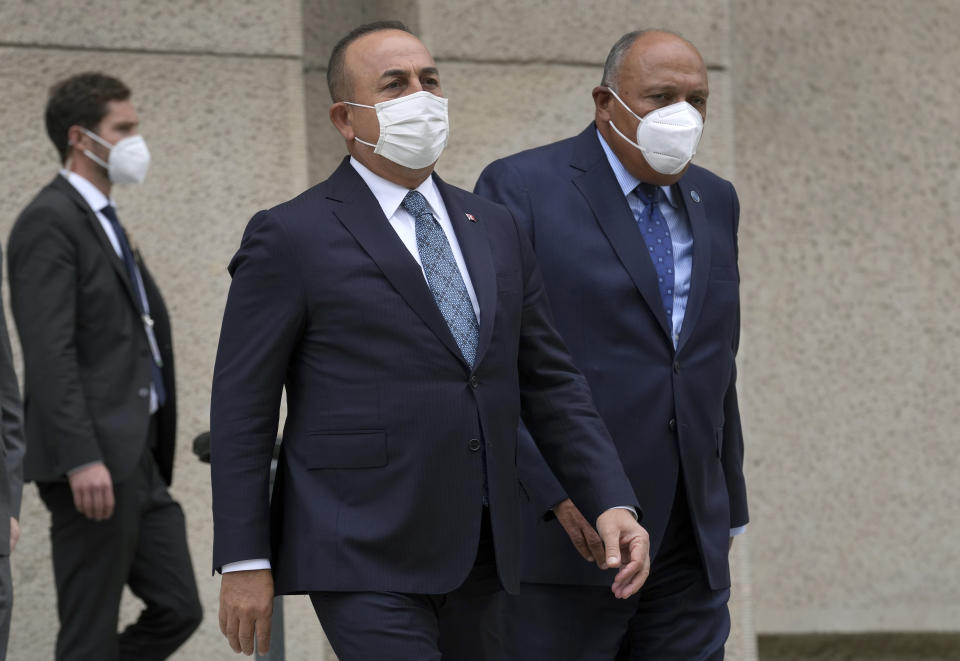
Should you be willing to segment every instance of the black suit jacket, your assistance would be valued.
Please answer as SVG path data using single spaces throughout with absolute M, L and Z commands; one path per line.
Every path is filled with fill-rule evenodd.
M 40 482 L 60 481 L 72 467 L 103 460 L 115 482 L 125 479 L 137 465 L 147 439 L 152 360 L 144 326 L 136 307 L 134 287 L 93 210 L 67 180 L 59 175 L 30 202 L 17 219 L 9 236 L 8 263 L 12 307 L 23 350 L 25 374 L 24 403 L 27 443 L 24 478 Z M 167 484 L 171 482 L 176 430 L 176 402 L 170 322 L 161 295 L 138 252 L 137 256 L 164 365 L 163 372 L 168 402 L 158 411 L 158 443 L 154 451 L 160 471 Z
M 484 169 L 475 192 L 507 205 L 533 243 L 559 329 L 577 365 L 585 375 L 645 512 L 644 524 L 650 534 L 652 555 L 657 553 L 669 518 L 681 467 L 695 535 L 709 582 L 715 590 L 729 586 L 728 539 L 730 528 L 747 524 L 748 514 L 743 470 L 743 445 L 737 400 L 735 359 L 739 336 L 739 308 L 737 252 L 738 200 L 732 184 L 693 164 L 676 185 L 690 222 L 694 239 L 691 287 L 678 345 L 674 350 L 670 327 L 659 293 L 656 273 L 634 219 L 592 124 L 578 136 L 497 161 Z M 526 516 L 531 532 L 524 547 L 524 580 L 531 582 L 600 585 L 610 578 L 580 558 L 557 522 L 543 519 L 544 511 L 567 496 L 527 435 L 521 442 L 521 478 L 535 499 Z
M 592 520 L 609 507 L 636 501 L 586 387 L 552 325 L 533 252 L 507 210 L 435 178 L 460 244 L 480 305 L 480 336 L 475 370 L 466 365 L 417 264 L 389 224 L 371 191 L 346 159 L 330 179 L 251 220 L 229 269 L 233 278 L 226 307 L 214 376 L 211 424 L 215 567 L 243 559 L 271 558 L 278 593 L 330 590 L 446 593 L 461 585 L 472 567 L 478 548 L 483 492 L 483 447 L 486 457 L 490 515 L 501 582 L 510 591 L 518 587 L 520 520 L 516 428 L 521 414 L 540 439 L 543 452 Z M 271 515 L 268 508 L 269 468 L 283 387 L 288 409 Z

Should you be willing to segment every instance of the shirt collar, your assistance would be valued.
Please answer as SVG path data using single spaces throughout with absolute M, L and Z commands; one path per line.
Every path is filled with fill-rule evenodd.
M 112 198 L 109 198 L 105 195 L 92 183 L 87 179 L 75 172 L 64 169 L 60 169 L 60 173 L 80 194 L 93 211 L 100 212 L 106 205 L 116 206 Z
M 601 134 L 597 130 L 597 137 L 625 197 L 628 195 L 642 182 L 628 171 L 610 147 Z M 662 186 L 660 187 L 664 194 L 666 199 L 672 207 L 677 208 L 677 203 L 674 198 L 674 186 Z
M 391 219 L 399 208 L 410 189 L 389 181 L 374 173 L 357 160 L 351 156 L 350 164 L 361 177 L 374 195 L 381 207 L 386 218 Z M 425 198 L 435 216 L 439 216 L 444 208 L 439 191 L 431 175 L 416 188 Z

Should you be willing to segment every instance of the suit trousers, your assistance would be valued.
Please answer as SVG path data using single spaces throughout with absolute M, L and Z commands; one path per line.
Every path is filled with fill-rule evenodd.
M 66 482 L 38 483 L 40 494 L 51 514 L 51 542 L 60 626 L 56 646 L 56 661 L 142 661 L 166 659 L 191 635 L 203 617 L 186 539 L 185 520 L 181 507 L 171 497 L 160 475 L 151 449 L 156 432 L 155 417 L 150 426 L 151 437 L 133 474 L 114 486 L 115 510 L 108 520 L 97 522 L 87 518 L 75 509 L 70 485 Z M 146 604 L 139 618 L 118 635 L 119 607 L 124 584 Z
M 380 592 L 314 592 L 310 597 L 320 622 L 339 661 L 489 661 L 499 661 L 502 657 L 502 639 L 500 629 L 503 590 L 498 577 L 488 510 L 484 507 L 478 552 L 473 568 L 464 583 L 454 591 L 441 595 Z
M 682 476 L 680 477 L 671 515 L 662 545 L 652 565 L 650 576 L 639 592 L 627 600 L 616 600 L 609 587 L 522 583 L 519 595 L 505 597 L 503 630 L 506 652 L 503 658 L 515 661 L 721 661 L 730 628 L 728 607 L 729 589 L 713 591 L 707 583 L 691 525 Z

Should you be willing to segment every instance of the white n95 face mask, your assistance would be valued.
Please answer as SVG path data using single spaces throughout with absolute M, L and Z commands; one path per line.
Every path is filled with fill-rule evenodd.
M 374 153 L 407 168 L 414 169 L 424 168 L 436 162 L 447 143 L 449 129 L 448 100 L 424 90 L 409 95 L 376 104 L 372 106 L 350 102 L 343 102 L 349 105 L 375 109 L 381 132 L 377 143 L 373 144 L 356 137 L 356 141 L 374 148 Z
M 144 139 L 139 135 L 130 136 L 119 141 L 115 144 L 111 144 L 95 133 L 86 129 L 82 129 L 92 139 L 110 150 L 107 163 L 88 150 L 84 150 L 84 154 L 107 170 L 109 180 L 116 184 L 143 183 L 150 164 L 151 156 Z
M 695 108 L 685 101 L 673 104 L 653 110 L 641 118 L 626 105 L 613 89 L 608 88 L 612 95 L 635 117 L 639 120 L 635 142 L 627 138 L 610 120 L 610 125 L 617 134 L 633 146 L 641 151 L 648 164 L 656 171 L 662 174 L 671 175 L 681 172 L 692 159 L 695 154 L 703 129 L 703 120 L 700 114 Z

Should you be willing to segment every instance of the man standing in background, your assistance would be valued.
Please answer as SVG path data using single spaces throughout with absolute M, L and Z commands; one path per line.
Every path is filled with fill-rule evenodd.
M 128 89 L 120 80 L 96 72 L 72 76 L 53 86 L 46 110 L 46 127 L 64 168 L 22 211 L 11 232 L 8 249 L 11 302 L 24 354 L 26 433 L 25 478 L 37 482 L 40 495 L 51 514 L 51 542 L 60 624 L 55 654 L 58 660 L 157 660 L 169 657 L 199 625 L 202 615 L 186 539 L 183 511 L 170 496 L 176 428 L 176 401 L 170 324 L 161 294 L 119 219 L 111 193 L 113 184 L 141 183 L 151 160 Z M 118 610 L 124 584 L 147 604 L 137 621 L 118 634 Z
M 508 598 L 506 644 L 513 661 L 611 661 L 622 647 L 621 658 L 669 660 L 721 659 L 729 628 L 729 545 L 748 520 L 743 471 L 743 449 L 735 383 L 739 325 L 737 248 L 738 202 L 732 184 L 690 163 L 699 141 L 709 94 L 706 68 L 697 48 L 682 38 L 660 30 L 625 34 L 608 54 L 601 85 L 593 89 L 596 121 L 575 137 L 494 162 L 481 174 L 475 192 L 508 206 L 534 245 L 557 326 L 588 383 L 642 505 L 651 540 L 652 574 L 636 597 L 617 602 L 601 587 L 610 578 L 584 560 L 601 559 L 596 535 L 543 460 L 526 431 L 521 431 L 520 478 L 531 496 L 520 595 Z
M 13 360 L 2 300 L 0 296 L 0 661 L 5 659 L 9 634 L 13 595 L 10 559 L 20 535 L 19 517 L 23 482 L 23 460 L 24 448 L 22 409 L 16 374 L 13 367 Z M 9 530 L 2 522 L 9 517 Z M 10 535 L 8 539 L 2 534 L 8 530 Z

